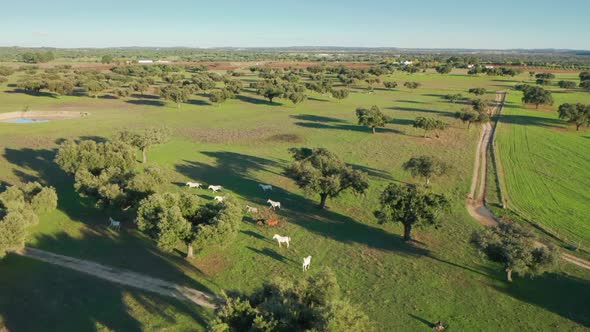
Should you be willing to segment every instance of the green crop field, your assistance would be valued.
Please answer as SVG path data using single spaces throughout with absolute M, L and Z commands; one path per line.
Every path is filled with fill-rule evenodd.
M 590 178 L 587 171 L 590 164 L 590 133 L 587 128 L 582 128 L 578 131 L 558 119 L 556 109 L 560 104 L 581 102 L 586 104 L 590 103 L 590 94 L 583 92 L 566 92 L 556 87 L 552 87 L 555 103 L 553 107 L 537 109 L 522 106 L 520 99 L 523 94 L 515 91 L 509 94 L 508 101 L 497 132 L 497 144 L 506 182 L 509 206 L 527 218 L 547 228 L 550 232 L 571 243 L 587 248 L 590 243 Z M 575 81 L 578 76 L 574 74 L 559 74 L 556 80 L 562 79 Z
M 44 215 L 30 234 L 27 245 L 49 251 L 120 267 L 217 294 L 224 290 L 251 290 L 276 276 L 297 280 L 303 277 L 301 266 L 303 256 L 313 255 L 310 275 L 328 267 L 333 270 L 344 293 L 367 313 L 378 331 L 429 331 L 429 324 L 443 319 L 453 331 L 526 331 L 530 330 L 581 331 L 590 328 L 590 272 L 564 263 L 552 272 L 531 279 L 518 277 L 509 285 L 500 266 L 482 259 L 469 244 L 470 235 L 481 227 L 466 213 L 465 199 L 471 180 L 474 156 L 479 133 L 476 125 L 469 130 L 452 115 L 466 105 L 449 103 L 440 97 L 450 93 L 462 93 L 466 98 L 469 87 L 486 87 L 491 99 L 495 90 L 506 90 L 529 75 L 509 79 L 485 76 L 471 77 L 460 69 L 447 76 L 430 72 L 411 75 L 397 72 L 382 80 L 395 80 L 401 85 L 390 91 L 377 86 L 371 95 L 364 89 L 352 89 L 350 97 L 341 101 L 316 93 L 309 93 L 309 99 L 296 106 L 281 98 L 271 105 L 249 89 L 220 106 L 210 104 L 205 95 L 195 95 L 179 109 L 152 97 L 107 98 L 34 96 L 12 91 L 18 72 L 0 87 L 0 113 L 22 110 L 27 105 L 33 112 L 62 110 L 90 112 L 87 117 L 32 124 L 0 123 L 0 181 L 6 185 L 34 179 L 55 187 L 59 196 L 58 210 Z M 271 229 L 245 220 L 236 240 L 221 246 L 208 247 L 191 260 L 184 260 L 185 246 L 167 254 L 136 229 L 131 216 L 123 212 L 97 209 L 92 201 L 80 198 L 73 188 L 73 181 L 53 161 L 58 143 L 67 138 L 111 138 L 121 129 L 140 129 L 164 124 L 174 132 L 172 140 L 149 151 L 149 161 L 170 171 L 169 191 L 192 191 L 207 201 L 212 198 L 211 191 L 182 187 L 189 180 L 221 185 L 244 204 L 265 206 L 268 198 L 281 201 L 283 224 Z M 0 262 L 0 331 L 133 331 L 148 330 L 179 331 L 204 330 L 214 313 L 189 304 L 113 284 L 88 276 L 11 254 Z M 567 130 L 555 113 L 522 109 L 518 92 L 511 92 L 497 138 L 511 203 L 538 222 L 582 240 L 589 240 L 588 212 L 589 158 L 588 132 Z M 412 156 L 423 154 L 437 155 L 453 166 L 447 175 L 433 180 L 432 190 L 447 194 L 452 206 L 440 229 L 416 229 L 414 245 L 402 242 L 400 225 L 378 225 L 373 215 L 381 192 L 389 182 L 417 182 L 400 166 Z M 342 157 L 344 161 L 369 173 L 370 187 L 364 196 L 349 194 L 328 201 L 328 210 L 316 209 L 319 197 L 307 195 L 282 173 L 290 160 L 288 147 L 325 147 Z M 376 105 L 394 120 L 374 135 L 356 124 L 355 108 Z M 411 126 L 416 116 L 431 116 L 451 124 L 439 139 L 422 137 L 423 132 Z M 275 232 L 292 237 L 291 248 L 279 248 L 271 237 Z M 590 95 L 575 93 L 555 94 L 557 101 L 589 100 Z M 120 232 L 107 229 L 107 220 L 111 215 L 124 222 Z M 402 86 L 405 81 L 422 82 L 422 87 L 412 91 Z M 271 194 L 262 192 L 257 183 L 268 183 L 276 187 Z M 246 82 L 258 79 L 249 72 L 240 78 Z

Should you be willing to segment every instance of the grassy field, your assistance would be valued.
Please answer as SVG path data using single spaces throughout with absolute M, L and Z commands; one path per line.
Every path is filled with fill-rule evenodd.
M 523 106 L 520 100 L 522 93 L 514 91 L 510 93 L 497 133 L 497 143 L 508 191 L 509 207 L 547 228 L 554 234 L 572 244 L 580 245 L 588 250 L 590 243 L 590 225 L 587 220 L 590 213 L 590 178 L 588 172 L 590 161 L 590 133 L 586 127 L 576 132 L 574 127 L 568 126 L 558 118 L 556 110 L 559 105 L 566 102 L 573 103 L 577 102 L 590 103 L 590 94 L 582 92 L 566 92 L 556 87 L 552 87 L 555 103 L 553 107 L 543 107 L 539 110 Z M 557 79 L 576 80 L 576 74 L 560 74 Z
M 468 244 L 469 235 L 480 227 L 466 213 L 463 202 L 469 186 L 478 131 L 456 122 L 451 115 L 464 105 L 445 102 L 440 97 L 448 93 L 465 92 L 470 87 L 487 87 L 491 92 L 515 84 L 510 80 L 485 77 L 469 77 L 461 73 L 446 75 L 422 73 L 409 76 L 398 72 L 387 80 L 423 82 L 423 86 L 413 92 L 402 87 L 390 92 L 379 88 L 372 95 L 358 89 L 342 102 L 312 92 L 308 101 L 296 106 L 281 100 L 273 105 L 248 92 L 220 106 L 209 105 L 204 96 L 196 96 L 178 112 L 175 105 L 161 105 L 158 99 L 132 97 L 124 100 L 78 97 L 41 97 L 14 93 L 4 84 L 0 90 L 0 112 L 19 111 L 27 104 L 34 110 L 67 110 L 91 112 L 90 117 L 27 125 L 0 123 L 0 180 L 9 183 L 38 179 L 57 188 L 60 197 L 59 210 L 44 216 L 29 238 L 30 246 L 121 267 L 217 293 L 224 289 L 251 290 L 274 276 L 300 279 L 302 256 L 313 255 L 311 274 L 328 267 L 335 271 L 343 291 L 366 311 L 379 331 L 399 330 L 403 331 L 428 330 L 428 323 L 443 319 L 454 330 L 583 330 L 590 326 L 590 273 L 572 266 L 561 266 L 557 271 L 534 279 L 517 278 L 513 284 L 506 284 L 502 269 L 481 259 Z M 95 209 L 91 201 L 80 199 L 73 189 L 73 181 L 52 162 L 58 141 L 70 137 L 110 137 L 121 128 L 140 128 L 153 125 L 166 125 L 174 131 L 173 140 L 150 151 L 149 160 L 168 169 L 172 178 L 169 190 L 189 190 L 179 185 L 191 179 L 221 185 L 242 201 L 263 206 L 268 198 L 282 202 L 284 209 L 280 212 L 285 221 L 279 229 L 265 228 L 245 221 L 236 241 L 225 246 L 207 248 L 189 263 L 183 259 L 185 247 L 171 253 L 163 253 L 134 228 L 129 215 Z M 177 331 L 202 329 L 211 313 L 186 304 L 110 284 L 86 276 L 10 255 L 0 263 L 0 278 L 0 307 L 1 325 L 10 330 L 44 330 L 67 331 L 94 330 L 164 330 Z M 416 245 L 404 244 L 399 225 L 377 225 L 372 214 L 381 190 L 391 181 L 416 182 L 400 166 L 413 155 L 437 154 L 453 166 L 448 176 L 433 180 L 433 190 L 447 194 L 453 206 L 441 229 L 415 230 Z M 293 146 L 324 147 L 339 154 L 346 162 L 370 173 L 370 189 L 364 197 L 347 194 L 328 202 L 329 209 L 322 211 L 315 208 L 318 197 L 308 197 L 281 173 L 289 161 L 288 148 Z M 369 129 L 356 126 L 355 107 L 376 104 L 395 120 L 372 136 Z M 411 124 L 415 116 L 433 116 L 452 124 L 440 139 L 426 139 Z M 291 249 L 280 248 L 270 239 L 275 232 L 293 237 Z M 122 232 L 112 232 L 105 227 L 109 214 L 124 221 Z M 270 197 L 257 187 L 258 182 L 273 184 L 277 189 Z M 212 199 L 209 191 L 192 190 L 205 199 Z M 25 318 L 30 311 L 42 312 L 34 321 Z M 76 319 L 60 324 L 74 314 Z

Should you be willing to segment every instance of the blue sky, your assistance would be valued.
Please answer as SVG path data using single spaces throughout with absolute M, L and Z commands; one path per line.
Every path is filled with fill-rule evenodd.
M 283 1 L 261 0 L 240 1 L 220 0 L 201 1 L 179 0 L 156 1 L 120 0 L 83 1 L 61 0 L 19 0 L 2 3 L 3 14 L 0 23 L 0 46 L 108 47 L 115 46 L 185 46 L 196 47 L 347 46 L 428 48 L 553 48 L 590 49 L 590 0 L 501 0 L 481 2 L 461 0 L 388 1 L 384 0 L 314 0 Z

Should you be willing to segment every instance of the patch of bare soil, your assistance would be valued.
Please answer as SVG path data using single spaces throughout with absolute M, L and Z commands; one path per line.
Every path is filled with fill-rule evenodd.
M 294 143 L 300 143 L 304 141 L 302 137 L 296 134 L 276 134 L 269 137 L 268 138 L 269 141 L 285 142 Z

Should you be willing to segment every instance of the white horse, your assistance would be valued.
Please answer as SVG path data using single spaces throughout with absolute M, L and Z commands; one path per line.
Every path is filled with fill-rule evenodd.
M 213 191 L 214 192 L 220 191 L 222 188 L 222 186 L 220 185 L 209 185 L 208 188 L 209 189 Z
M 114 220 L 112 217 L 109 217 L 109 223 L 110 221 L 109 228 L 117 229 L 115 230 L 120 230 L 120 228 L 121 222 L 119 221 Z
M 273 201 L 269 199 L 268 198 L 267 203 L 269 203 L 270 204 L 272 209 L 273 209 L 274 211 L 275 207 L 281 208 L 281 203 L 276 201 Z
M 215 200 L 220 203 L 224 201 L 225 197 L 223 196 L 215 196 L 214 199 Z
M 264 184 L 260 184 L 257 186 L 262 187 L 260 188 L 264 191 L 271 190 L 271 192 L 273 188 L 272 185 Z
M 247 212 L 250 213 L 257 214 L 259 212 L 258 209 L 258 208 L 247 205 L 246 206 Z
M 187 186 L 190 188 L 199 188 L 203 185 L 201 183 L 191 182 L 187 182 L 186 185 Z
M 304 257 L 303 262 L 303 271 L 305 271 L 309 269 L 311 261 L 311 257 L 313 256 L 309 255 L 311 256 Z
M 290 245 L 291 238 L 287 236 L 281 236 L 277 234 L 276 233 L 273 237 L 274 240 L 275 238 L 278 242 L 280 248 L 281 247 L 281 243 L 285 243 L 287 244 L 287 248 L 289 248 L 289 243 Z

